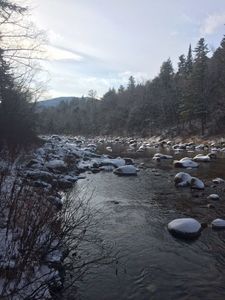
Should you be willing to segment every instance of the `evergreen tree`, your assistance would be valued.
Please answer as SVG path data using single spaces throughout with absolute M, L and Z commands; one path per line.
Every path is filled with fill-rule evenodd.
M 207 90 L 207 83 L 208 59 L 207 55 L 209 51 L 206 43 L 205 42 L 204 38 L 201 38 L 198 43 L 194 51 L 195 55 L 192 76 L 192 88 L 194 100 L 193 107 L 193 112 L 197 119 L 200 119 L 201 125 L 201 129 L 202 135 L 204 135 L 209 111 L 208 108 L 209 102 Z

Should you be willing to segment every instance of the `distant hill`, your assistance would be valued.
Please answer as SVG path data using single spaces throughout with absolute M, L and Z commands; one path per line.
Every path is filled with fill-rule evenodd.
M 55 98 L 41 101 L 37 102 L 38 109 L 39 108 L 45 108 L 54 107 L 58 106 L 61 102 L 69 102 L 73 100 L 78 100 L 81 98 L 75 97 L 57 97 L 59 98 Z

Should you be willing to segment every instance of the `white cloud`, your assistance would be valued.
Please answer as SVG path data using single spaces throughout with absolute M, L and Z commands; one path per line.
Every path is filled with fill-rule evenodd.
M 205 19 L 203 24 L 202 25 L 200 29 L 200 33 L 203 35 L 210 35 L 216 32 L 216 31 L 220 26 L 224 25 L 225 21 L 225 13 L 221 13 L 223 14 L 216 14 L 210 15 Z
M 58 33 L 54 32 L 56 31 L 50 30 L 47 32 L 47 35 L 51 44 L 54 44 L 59 42 L 62 43 L 63 41 L 63 40 L 62 36 Z

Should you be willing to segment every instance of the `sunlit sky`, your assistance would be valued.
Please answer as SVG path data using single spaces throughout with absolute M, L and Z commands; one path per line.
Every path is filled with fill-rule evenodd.
M 225 0 L 86 0 L 30 0 L 32 18 L 39 28 L 47 31 L 49 42 L 49 59 L 44 62 L 44 67 L 48 70 L 50 79 L 48 94 L 48 98 L 62 96 L 86 96 L 91 88 L 96 90 L 100 98 L 111 86 L 116 88 L 121 84 L 126 84 L 130 75 L 134 76 L 139 83 L 152 78 L 158 74 L 162 62 L 170 57 L 175 67 L 176 67 L 179 54 L 186 54 L 190 42 L 194 48 L 199 38 L 204 37 L 212 51 L 218 46 L 225 32 Z

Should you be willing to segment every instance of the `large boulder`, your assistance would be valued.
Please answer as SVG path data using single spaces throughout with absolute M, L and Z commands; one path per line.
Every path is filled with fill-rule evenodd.
M 168 229 L 170 233 L 176 237 L 180 238 L 189 239 L 194 239 L 200 236 L 202 228 L 200 223 L 196 220 L 192 218 L 179 218 L 181 219 L 176 219 L 172 221 L 168 224 Z

